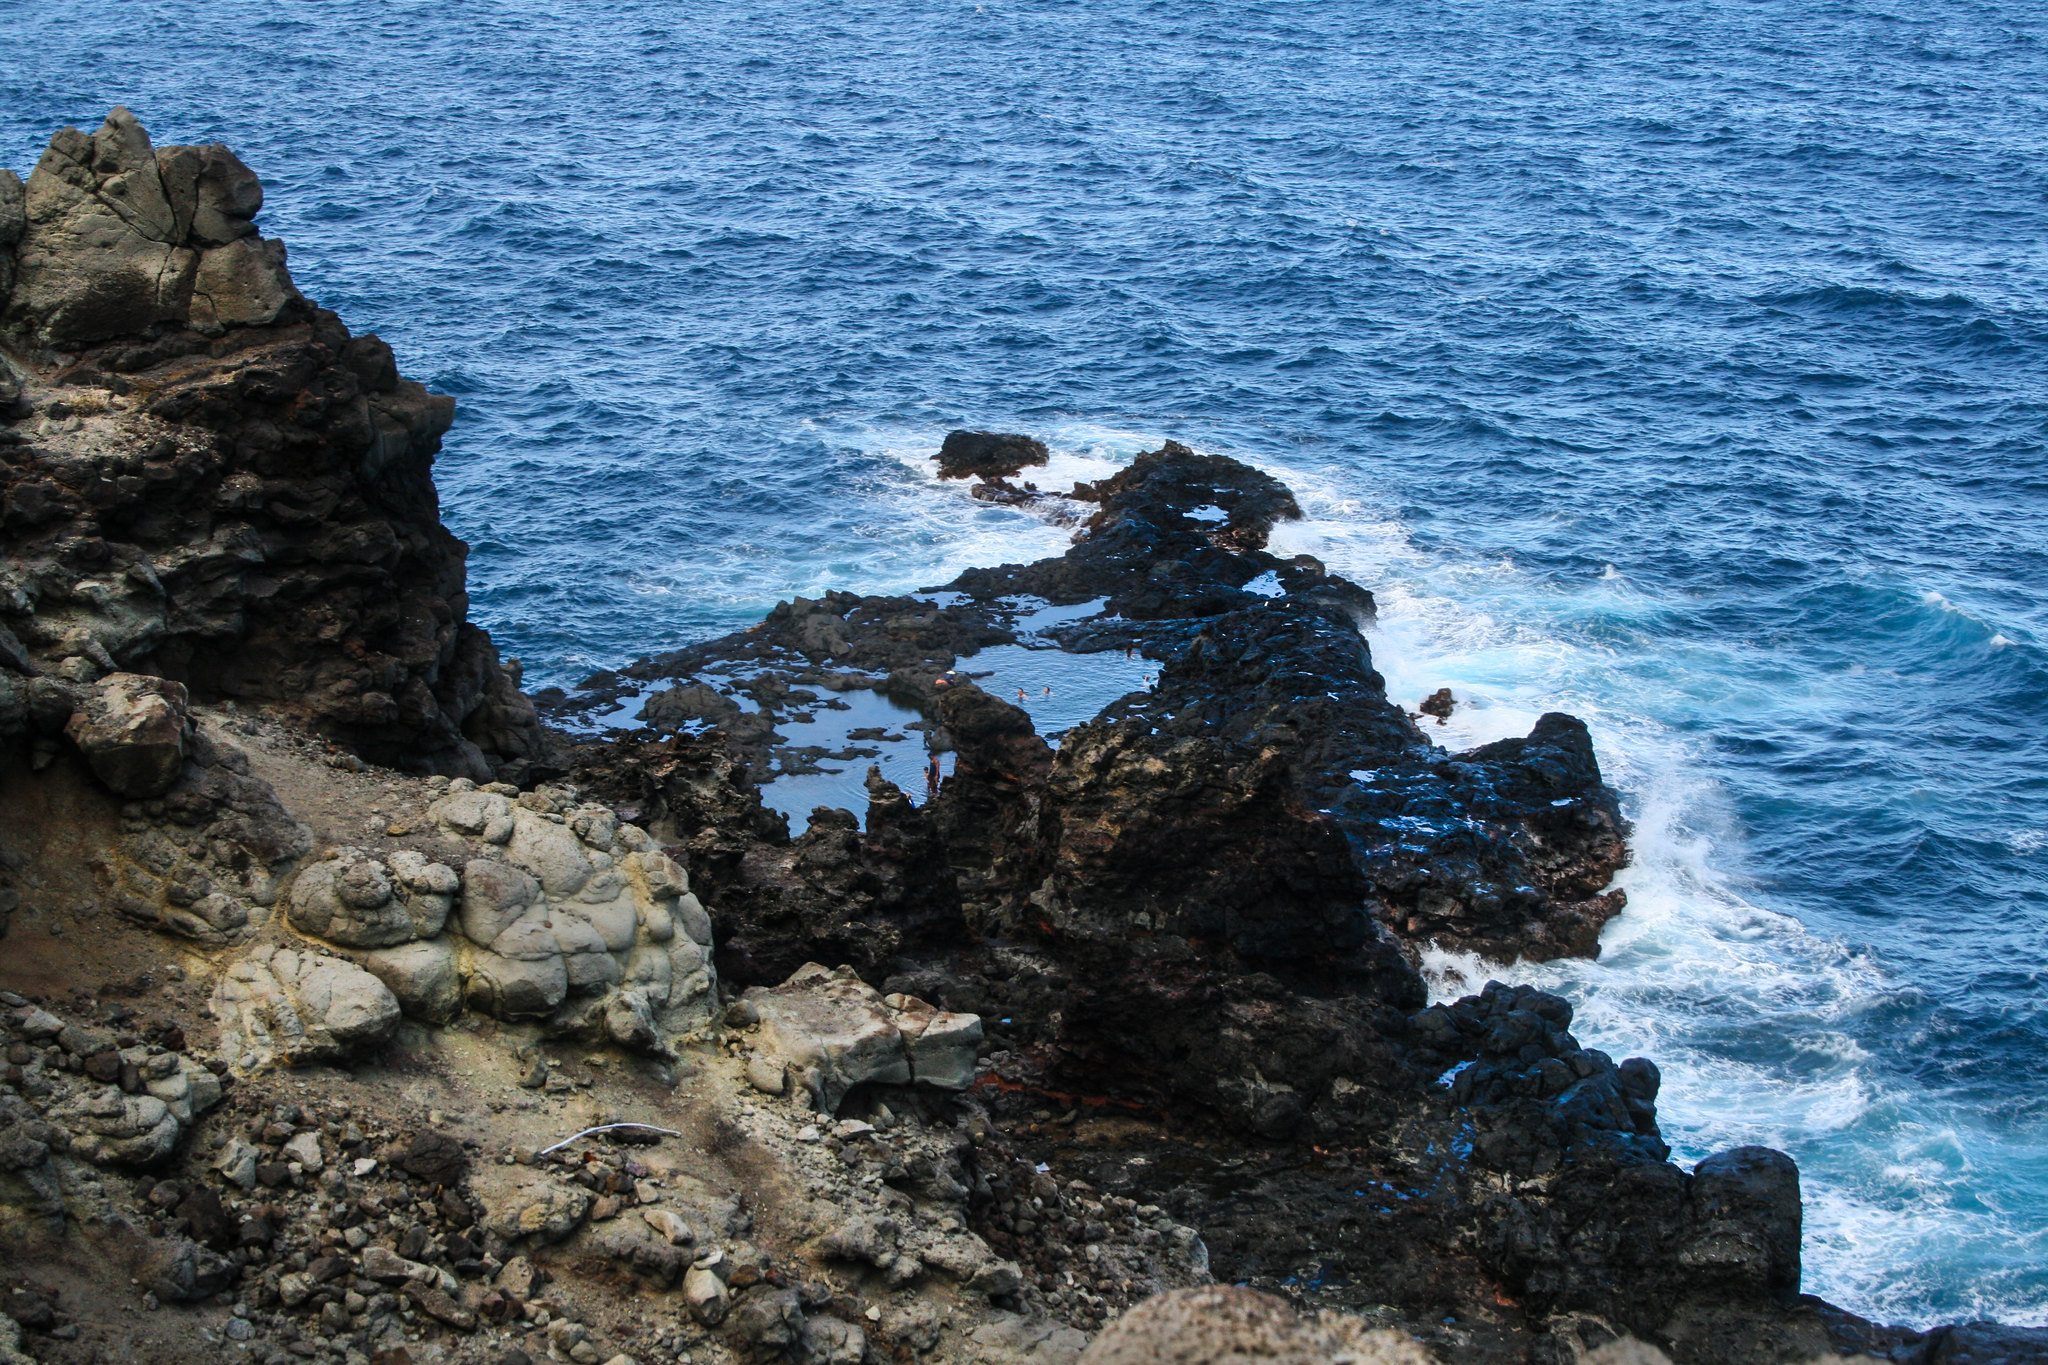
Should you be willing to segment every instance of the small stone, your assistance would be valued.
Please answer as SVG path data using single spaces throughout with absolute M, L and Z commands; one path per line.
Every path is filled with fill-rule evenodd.
M 498 1271 L 494 1281 L 497 1288 L 521 1300 L 530 1299 L 539 1282 L 538 1272 L 529 1259 L 523 1256 L 515 1256 Z
M 285 1160 L 298 1162 L 305 1173 L 316 1175 L 323 1171 L 325 1165 L 317 1132 L 307 1131 L 298 1134 L 284 1144 L 281 1154 Z
M 723 1280 L 709 1268 L 699 1265 L 691 1268 L 684 1277 L 683 1293 L 692 1315 L 698 1322 L 706 1326 L 717 1326 L 725 1319 L 729 1306 L 727 1291 Z
M 784 1094 L 787 1088 L 787 1076 L 785 1063 L 758 1053 L 749 1060 L 746 1070 L 747 1081 L 755 1089 L 768 1095 L 777 1096 Z
M 673 1212 L 665 1209 L 642 1209 L 641 1218 L 673 1246 L 695 1245 L 696 1236 L 690 1224 Z
M 378 1163 L 375 1158 L 356 1158 L 352 1164 L 352 1174 L 357 1178 L 367 1177 L 377 1169 Z
M 237 1317 L 229 1320 L 223 1330 L 224 1336 L 231 1341 L 241 1342 L 250 1340 L 254 1334 L 254 1329 L 246 1319 Z

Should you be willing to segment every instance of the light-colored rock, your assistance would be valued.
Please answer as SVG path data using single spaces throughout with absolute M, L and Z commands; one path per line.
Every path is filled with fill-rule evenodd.
M 685 1274 L 683 1282 L 683 1296 L 692 1316 L 702 1325 L 714 1327 L 723 1322 L 729 1309 L 729 1297 L 724 1281 L 709 1268 L 693 1265 Z
M 316 1175 L 325 1170 L 325 1160 L 322 1152 L 318 1134 L 311 1131 L 302 1131 L 288 1140 L 280 1150 L 283 1160 L 299 1162 L 305 1174 Z
M 360 1274 L 384 1284 L 414 1283 L 438 1287 L 441 1273 L 434 1267 L 407 1259 L 381 1246 L 372 1245 L 365 1248 L 361 1256 Z
M 820 1110 L 835 1112 L 849 1090 L 862 1083 L 905 1084 L 914 1080 L 948 1089 L 964 1089 L 975 1073 L 974 1049 L 982 1034 L 979 1016 L 942 1013 L 909 996 L 884 997 L 848 967 L 829 969 L 814 963 L 803 966 L 779 987 L 749 989 L 742 998 L 759 1020 L 758 1053 L 802 1080 Z
M 373 951 L 364 956 L 362 965 L 391 991 L 405 1015 L 430 1023 L 446 1023 L 461 1009 L 462 987 L 455 947 L 443 937 Z
M 747 1082 L 755 1089 L 768 1095 L 781 1096 L 787 1089 L 787 1067 L 781 1060 L 756 1054 L 748 1060 L 746 1071 Z
M 563 816 L 552 798 L 532 792 L 515 801 L 499 792 L 453 788 L 427 811 L 444 835 L 466 842 L 477 855 L 465 863 L 460 877 L 458 967 L 469 1007 L 503 1019 L 545 1019 L 548 1030 L 658 1052 L 680 1035 L 709 1022 L 716 1008 L 716 980 L 706 944 L 676 930 L 680 897 L 687 893 L 687 876 L 644 835 L 601 806 L 581 806 Z
M 970 1336 L 978 1358 L 1029 1365 L 1074 1365 L 1089 1342 L 1086 1335 L 1053 1319 L 1040 1316 L 1026 1317 L 1006 1312 L 994 1312 L 980 1325 L 972 1329 Z M 1158 1365 L 1180 1365 L 1169 1357 L 1162 1357 Z
M 81 751 L 96 776 L 117 794 L 132 798 L 157 797 L 170 790 L 186 757 L 190 731 L 189 698 L 184 685 L 169 680 L 130 673 L 112 673 L 82 691 L 79 707 L 65 727 L 65 734 Z
M 933 1010 L 911 997 L 909 1006 L 903 1009 L 899 1025 L 906 1037 L 913 1081 L 942 1089 L 963 1090 L 971 1085 L 978 1071 L 976 1051 L 984 1035 L 979 1015 Z
M 0 1312 L 0 1365 L 36 1365 L 35 1361 L 22 1350 L 20 1325 L 12 1318 Z
M 396 869 L 356 849 L 343 849 L 336 857 L 307 865 L 294 879 L 288 898 L 288 917 L 294 929 L 347 947 L 382 948 L 439 935 L 451 909 L 453 888 L 446 891 L 421 890 L 421 882 L 437 887 L 455 879 L 453 870 L 424 860 L 419 854 L 399 855 L 419 865 L 417 877 L 398 876 Z
M 160 1161 L 174 1150 L 183 1128 L 163 1101 L 152 1095 L 126 1095 L 111 1085 L 77 1097 L 53 1109 L 52 1118 L 73 1132 L 72 1153 L 102 1165 L 141 1166 Z
M 867 1352 L 866 1334 L 856 1325 L 834 1317 L 811 1317 L 805 1322 L 804 1339 L 807 1357 L 815 1365 L 860 1365 Z
M 1213 1285 L 1156 1295 L 1140 1304 L 1101 1332 L 1079 1357 L 1083 1365 L 1338 1365 L 1431 1365 L 1432 1357 L 1419 1343 L 1401 1333 L 1384 1329 L 1367 1329 L 1359 1319 L 1329 1312 L 1316 1319 L 1301 1319 L 1283 1299 L 1241 1287 Z
M 545 1244 L 562 1240 L 575 1231 L 592 1209 L 592 1195 L 580 1187 L 561 1184 L 542 1172 L 526 1167 L 484 1166 L 471 1176 L 472 1191 L 485 1208 L 482 1224 L 486 1231 L 514 1242 L 530 1236 Z
M 242 1071 L 277 1061 L 298 1062 L 338 1058 L 386 1041 L 401 1015 L 396 997 L 376 976 L 345 960 L 261 946 L 225 970 L 210 1005 L 221 1026 L 221 1056 Z
M 283 241 L 245 237 L 201 251 L 196 265 L 189 308 L 189 323 L 194 330 L 214 334 L 232 326 L 258 325 L 274 321 L 296 293 L 286 267 L 286 251 Z
M 245 1191 L 252 1189 L 256 1180 L 255 1169 L 258 1162 L 258 1154 L 255 1148 L 242 1138 L 237 1137 L 230 1140 L 214 1162 L 214 1168 L 233 1184 Z
M 218 1104 L 223 1097 L 223 1087 L 212 1071 L 188 1057 L 165 1054 L 145 1064 L 145 1084 L 149 1093 L 165 1103 L 168 1111 L 185 1127 Z M 167 1059 L 171 1064 L 153 1076 L 147 1069 L 149 1064 L 161 1065 Z
M 514 1256 L 505 1262 L 496 1275 L 493 1282 L 496 1287 L 523 1301 L 531 1297 L 539 1284 L 539 1273 L 531 1261 L 525 1256 Z
M 640 1211 L 643 1221 L 672 1245 L 680 1247 L 694 1245 L 696 1238 L 695 1233 L 690 1224 L 671 1210 L 655 1208 Z

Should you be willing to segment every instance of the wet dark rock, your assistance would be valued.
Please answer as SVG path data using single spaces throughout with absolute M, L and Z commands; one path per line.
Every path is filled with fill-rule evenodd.
M 1049 450 L 1043 441 L 1026 435 L 956 430 L 947 434 L 935 459 L 941 478 L 998 480 L 1010 478 L 1025 467 L 1045 465 L 1049 459 Z

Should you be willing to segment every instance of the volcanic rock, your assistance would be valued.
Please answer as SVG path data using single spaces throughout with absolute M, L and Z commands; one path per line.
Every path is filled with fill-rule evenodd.
M 974 1055 L 982 1034 L 979 1018 L 937 1011 L 920 1000 L 898 994 L 885 998 L 850 970 L 808 964 L 778 988 L 750 988 L 741 999 L 759 1022 L 758 1046 L 798 1078 L 821 1110 L 835 1113 L 848 1092 L 858 1085 L 919 1083 L 943 1089 L 964 1090 L 975 1074 Z
M 935 459 L 939 467 L 939 477 L 951 479 L 977 478 L 989 480 L 1006 479 L 1028 466 L 1046 465 L 1050 453 L 1043 441 L 1026 435 L 954 430 L 947 434 Z
M 396 998 L 377 978 L 346 960 L 268 946 L 257 948 L 227 969 L 214 993 L 212 1008 L 221 1025 L 221 1057 L 239 1070 L 248 1071 L 279 1060 L 295 1063 L 340 1058 L 385 1042 L 401 1016 Z

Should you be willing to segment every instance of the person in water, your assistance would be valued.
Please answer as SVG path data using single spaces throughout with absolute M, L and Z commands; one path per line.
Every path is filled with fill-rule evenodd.
M 931 753 L 927 771 L 927 788 L 928 800 L 936 797 L 942 780 L 942 772 L 940 760 L 938 753 Z
M 1020 685 L 1017 690 L 1017 700 L 1020 705 L 1026 703 L 1027 699 L 1027 695 L 1025 689 Z
M 1042 695 L 1049 698 L 1052 694 L 1053 690 L 1049 685 L 1043 686 Z

